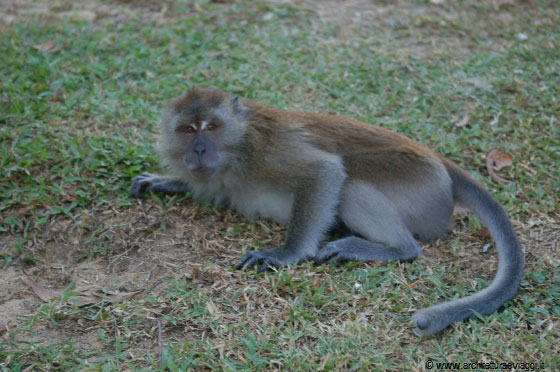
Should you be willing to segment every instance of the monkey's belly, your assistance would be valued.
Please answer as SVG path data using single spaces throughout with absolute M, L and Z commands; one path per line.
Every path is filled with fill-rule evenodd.
M 271 219 L 281 224 L 286 224 L 289 222 L 294 198 L 293 194 L 263 189 L 253 190 L 251 189 L 238 192 L 231 195 L 229 201 L 231 206 L 239 213 L 249 218 L 253 218 L 258 217 Z

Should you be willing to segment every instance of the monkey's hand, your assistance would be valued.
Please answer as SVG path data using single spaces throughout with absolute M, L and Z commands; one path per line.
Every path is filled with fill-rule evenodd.
M 257 272 L 262 272 L 272 267 L 282 267 L 294 264 L 300 259 L 295 251 L 287 249 L 283 247 L 271 248 L 258 251 L 252 251 L 245 253 L 237 266 L 237 269 L 257 267 Z
M 145 172 L 134 178 L 130 189 L 130 193 L 134 198 L 139 198 L 142 191 L 147 190 L 153 192 L 162 192 L 168 194 L 183 194 L 187 192 L 188 188 L 186 184 L 179 180 L 164 177 Z

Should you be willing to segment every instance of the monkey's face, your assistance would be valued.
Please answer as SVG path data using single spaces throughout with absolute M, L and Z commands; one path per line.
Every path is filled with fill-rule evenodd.
M 243 107 L 236 99 L 226 95 L 222 92 L 209 89 L 194 89 L 172 102 L 164 122 L 164 128 L 159 143 L 160 151 L 168 164 L 175 169 L 182 168 L 192 178 L 203 182 L 208 181 L 217 176 L 231 163 L 234 156 L 232 146 L 238 144 L 244 132 L 245 124 L 244 118 L 245 114 Z
M 202 179 L 208 179 L 213 175 L 220 164 L 220 154 L 216 145 L 223 130 L 223 123 L 216 118 L 206 118 L 209 120 L 200 120 L 196 121 L 179 123 L 176 127 L 175 131 L 177 136 L 184 144 L 185 155 L 184 160 L 188 170 L 197 178 Z

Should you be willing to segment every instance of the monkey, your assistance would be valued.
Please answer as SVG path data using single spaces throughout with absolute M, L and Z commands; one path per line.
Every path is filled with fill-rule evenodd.
M 498 266 L 494 279 L 488 287 L 472 295 L 419 310 L 411 317 L 416 333 L 423 337 L 441 331 L 452 323 L 480 314 L 491 314 L 516 294 L 523 274 L 524 258 L 522 249 L 512 225 L 503 209 L 487 190 L 454 163 L 403 135 L 383 128 L 351 119 L 325 114 L 282 111 L 252 100 L 242 100 L 221 90 L 196 87 L 172 101 L 165 109 L 157 149 L 168 171 L 166 176 L 144 173 L 133 179 L 130 194 L 139 198 L 143 190 L 173 194 L 190 193 L 194 200 L 212 200 L 218 204 L 223 204 L 250 218 L 258 217 L 271 219 L 288 226 L 283 246 L 245 252 L 236 268 L 255 268 L 259 271 L 292 265 L 304 260 L 312 260 L 316 263 L 354 261 L 413 261 L 420 253 L 419 242 L 434 241 L 448 232 L 454 205 L 466 206 L 475 213 L 489 230 L 495 242 L 498 255 Z M 318 249 L 330 229 L 342 225 L 350 234 L 329 242 Z

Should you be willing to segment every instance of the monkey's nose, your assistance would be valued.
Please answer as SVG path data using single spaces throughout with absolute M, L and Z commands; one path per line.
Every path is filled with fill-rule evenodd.
M 202 156 L 206 151 L 206 147 L 204 144 L 200 143 L 196 145 L 195 145 L 193 149 L 193 150 L 198 156 Z

